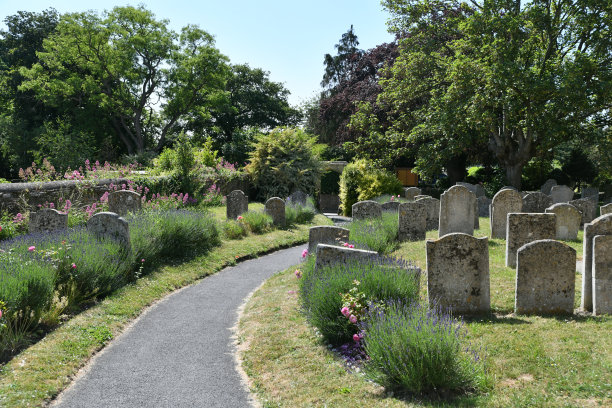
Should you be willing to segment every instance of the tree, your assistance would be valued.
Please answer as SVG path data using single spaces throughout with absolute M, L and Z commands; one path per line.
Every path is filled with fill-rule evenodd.
M 337 55 L 333 56 L 329 54 L 325 54 L 324 59 L 325 71 L 321 85 L 323 88 L 332 88 L 346 80 L 356 64 L 363 51 L 356 48 L 359 44 L 357 37 L 353 30 L 353 24 L 350 29 L 342 35 L 339 43 L 335 45 L 337 51 Z

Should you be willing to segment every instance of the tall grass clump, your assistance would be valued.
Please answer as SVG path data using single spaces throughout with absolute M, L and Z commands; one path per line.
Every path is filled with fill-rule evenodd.
M 398 197 L 398 195 L 393 195 L 386 194 L 379 196 L 372 199 L 372 200 L 382 204 L 389 202 L 394 202 L 392 201 L 403 203 L 408 202 L 408 200 L 407 199 L 402 197 Z
M 242 220 L 226 220 L 221 223 L 221 228 L 223 236 L 228 239 L 239 239 L 245 237 L 248 233 L 247 228 L 244 223 L 240 222 Z
M 251 233 L 258 234 L 262 234 L 267 232 L 273 229 L 273 221 L 272 217 L 265 213 L 260 211 L 248 211 L 240 215 L 242 218 L 240 220 L 247 228 Z
M 299 224 L 304 224 L 312 221 L 316 213 L 315 205 L 313 199 L 309 197 L 306 203 L 302 204 L 298 202 L 292 202 L 289 198 L 286 202 L 285 210 L 286 218 L 286 225 Z
M 419 274 L 417 269 L 411 268 L 407 262 L 400 259 L 388 258 L 373 259 L 367 262 L 359 263 L 355 262 L 339 263 L 314 269 L 314 257 L 310 256 L 303 268 L 302 277 L 300 281 L 300 296 L 302 309 L 310 323 L 318 329 L 325 340 L 332 345 L 340 345 L 352 340 L 356 327 L 341 312 L 343 305 L 343 294 L 347 293 L 358 283 L 360 292 L 371 302 L 385 302 L 392 299 L 401 299 L 414 300 L 418 298 L 419 284 Z
M 381 254 L 386 254 L 390 253 L 397 248 L 398 244 L 397 238 L 398 236 L 399 222 L 397 213 L 393 212 L 383 212 L 382 217 L 380 218 L 357 220 L 352 221 L 348 226 L 350 232 L 349 236 L 350 240 L 368 248 Z
M 485 388 L 487 382 L 483 361 L 479 353 L 466 344 L 466 331 L 462 323 L 457 321 L 446 311 L 439 307 L 429 308 L 416 302 L 403 299 L 400 301 L 394 300 L 384 305 L 370 308 L 362 325 L 364 332 L 364 349 L 369 358 L 365 366 L 365 371 L 373 380 L 389 389 L 419 394 L 437 391 L 466 392 Z

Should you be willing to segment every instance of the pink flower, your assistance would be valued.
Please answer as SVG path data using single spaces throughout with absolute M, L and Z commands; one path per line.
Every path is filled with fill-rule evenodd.
M 350 245 L 348 243 L 344 243 L 343 245 L 344 247 L 348 247 Z
M 32 252 L 33 251 L 37 248 L 34 246 L 30 246 L 28 249 L 28 251 Z
M 390 200 L 393 201 L 394 201 L 394 196 L 391 196 Z
M 355 342 L 359 342 L 361 339 L 361 338 L 359 334 L 355 334 L 353 335 L 353 339 Z
M 341 310 L 342 315 L 346 317 L 348 317 L 350 314 L 349 308 L 345 306 Z
M 141 258 L 141 263 L 144 263 L 145 261 L 144 257 L 142 260 Z
M 302 272 L 300 271 L 302 270 L 296 269 L 294 273 L 296 277 L 296 278 L 300 279 L 302 276 Z
M 302 253 L 302 258 L 306 258 L 307 255 L 308 257 L 308 250 L 306 249 L 304 249 Z
M 357 317 L 351 314 L 349 317 L 349 321 L 354 324 L 358 323 L 357 322 Z
M 77 267 L 75 263 L 72 263 L 71 267 L 72 269 L 76 269 Z
M 0 226 L 0 233 L 2 230 L 2 226 Z
M 0 308 L 0 319 L 2 316 L 2 311 Z
M 243 217 L 239 215 L 237 218 L 237 220 L 242 220 L 243 218 Z
M 350 248 L 354 248 L 354 246 L 355 245 L 351 244 L 347 246 Z

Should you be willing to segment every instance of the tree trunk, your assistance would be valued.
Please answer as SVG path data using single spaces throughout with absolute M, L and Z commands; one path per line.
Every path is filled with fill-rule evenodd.
M 467 157 L 464 153 L 453 157 L 446 163 L 447 174 L 450 180 L 451 186 L 456 184 L 458 182 L 464 180 L 467 174 L 466 165 L 467 161 Z
M 511 186 L 515 187 L 519 192 L 521 189 L 521 184 L 522 170 L 524 165 L 521 161 L 520 163 L 510 164 L 505 164 L 506 176 L 507 180 Z

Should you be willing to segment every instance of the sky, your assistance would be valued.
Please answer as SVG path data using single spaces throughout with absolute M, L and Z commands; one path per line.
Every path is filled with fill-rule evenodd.
M 215 37 L 217 48 L 235 64 L 247 63 L 253 68 L 261 68 L 269 72 L 271 81 L 282 82 L 290 92 L 289 101 L 292 105 L 299 105 L 318 94 L 324 70 L 323 59 L 326 52 L 335 55 L 335 45 L 352 24 L 360 42 L 359 48 L 367 50 L 394 38 L 387 31 L 386 22 L 389 16 L 383 9 L 379 0 L 239 0 L 217 1 L 154 0 L 145 2 L 110 0 L 89 1 L 65 0 L 0 0 L 0 20 L 19 11 L 39 12 L 53 6 L 60 13 L 91 10 L 102 11 L 118 6 L 145 4 L 146 8 L 154 12 L 157 19 L 168 19 L 170 28 L 178 32 L 186 24 L 196 24 Z M 7 28 L 2 21 L 0 29 Z

